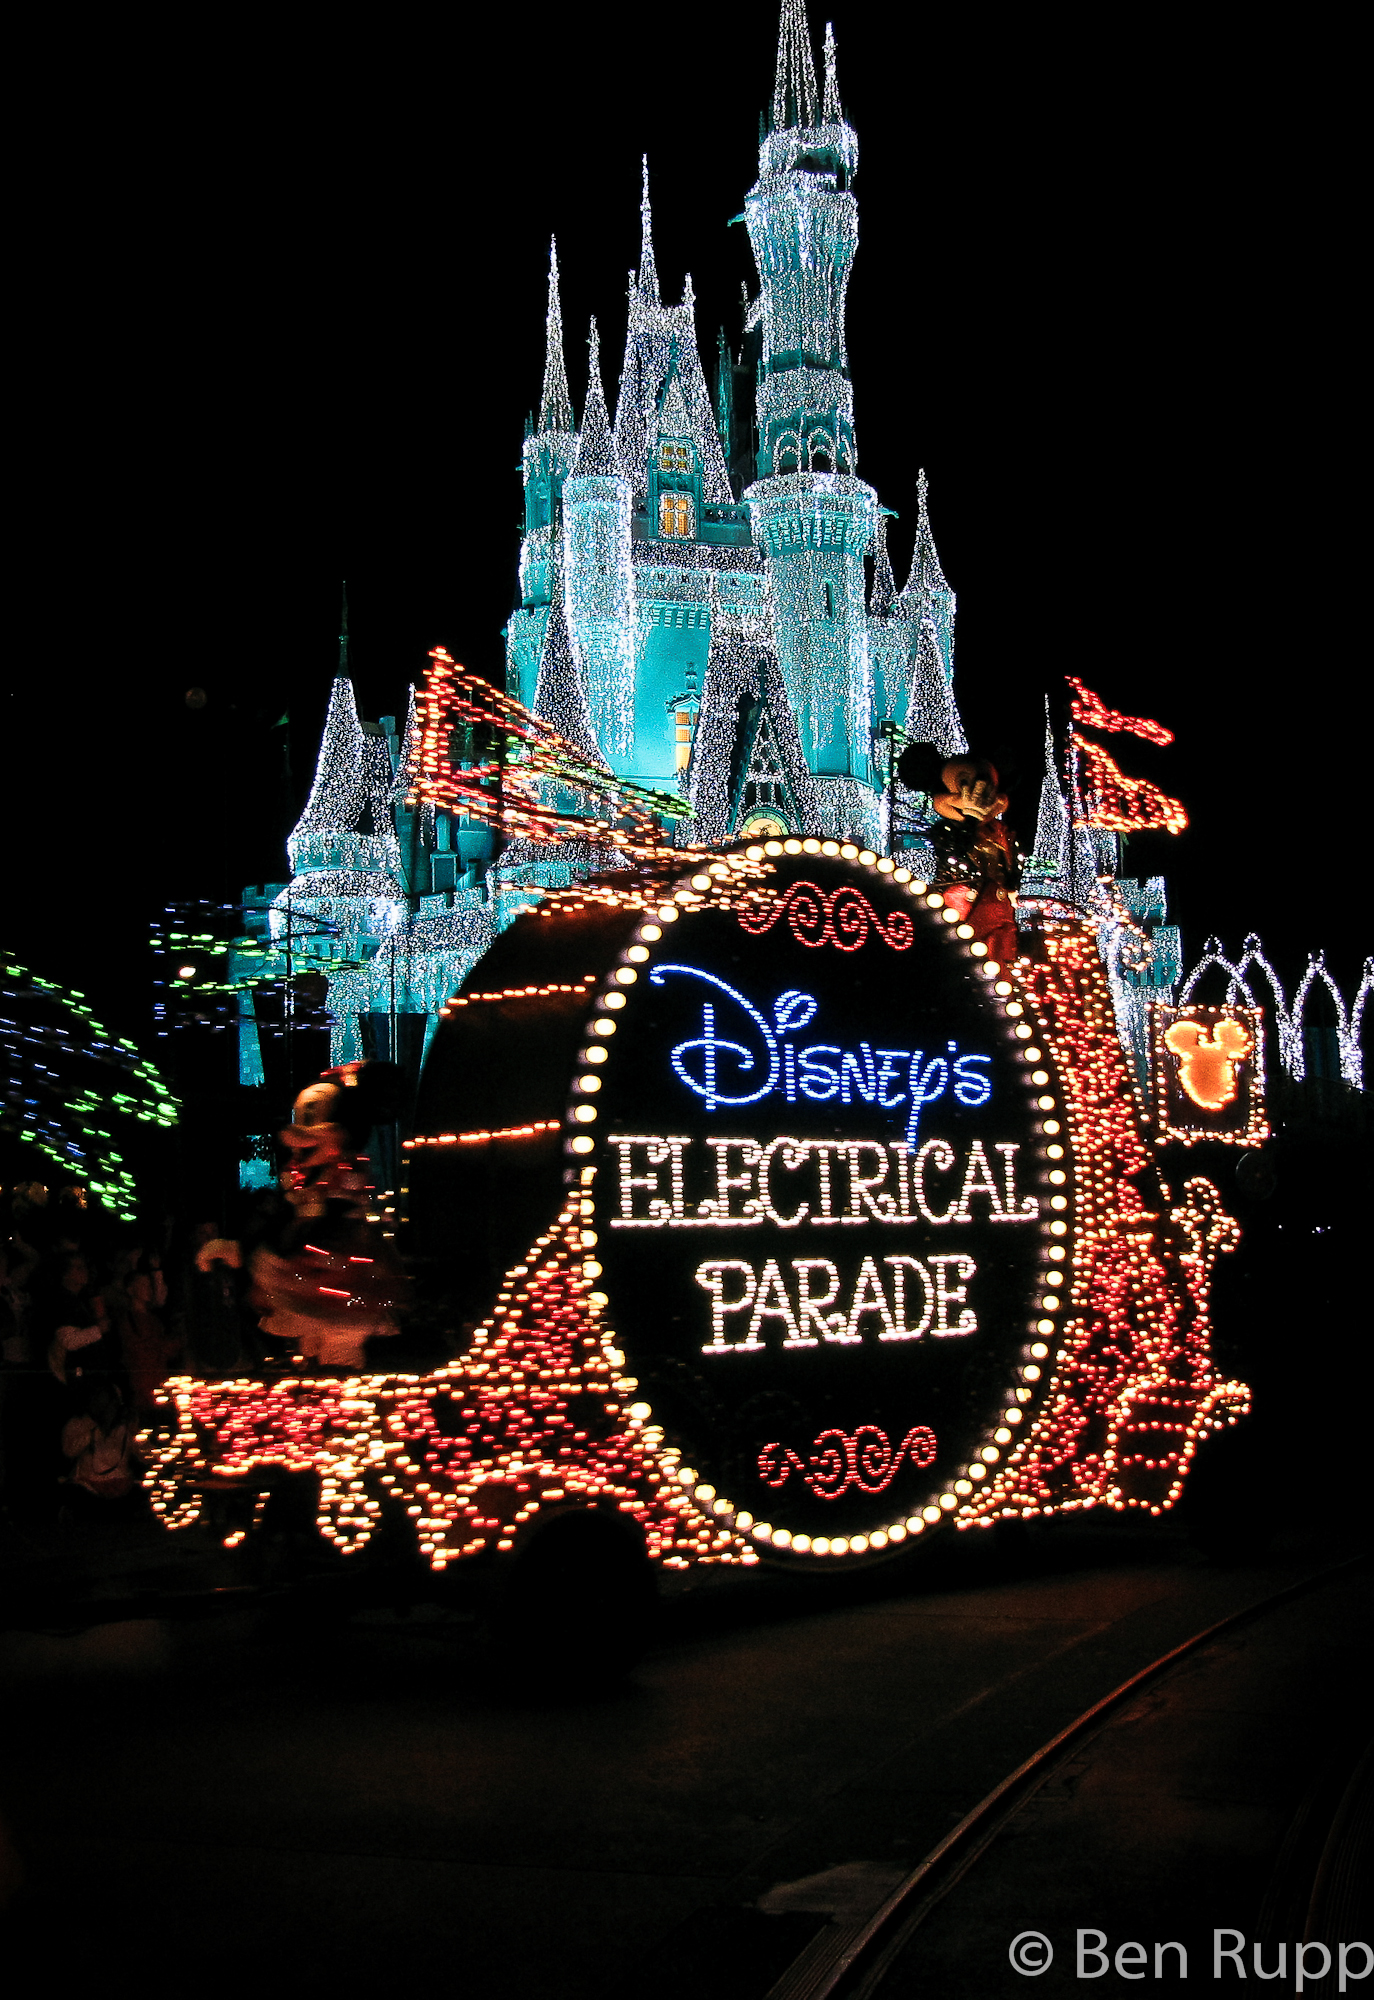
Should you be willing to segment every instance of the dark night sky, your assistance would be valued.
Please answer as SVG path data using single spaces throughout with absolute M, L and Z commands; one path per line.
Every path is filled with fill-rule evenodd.
M 23 269 L 23 414 L 6 806 L 10 932 L 24 961 L 76 983 L 132 1033 L 147 1032 L 146 915 L 170 894 L 224 894 L 284 870 L 276 717 L 289 708 L 297 796 L 308 781 L 335 653 L 339 578 L 350 580 L 356 677 L 366 714 L 398 710 L 432 643 L 494 671 L 515 582 L 522 418 L 539 393 L 547 240 L 559 235 L 573 397 L 584 395 L 586 315 L 599 313 L 611 393 L 624 331 L 624 275 L 638 254 L 638 156 L 650 153 L 659 270 L 669 299 L 691 268 L 705 362 L 753 272 L 744 230 L 726 228 L 754 177 L 758 112 L 771 92 L 776 10 L 765 0 L 720 15 L 615 3 L 590 10 L 390 14 L 309 42 L 264 17 L 218 14 L 166 33 L 123 23 L 92 62 L 63 144 L 32 159 Z M 1344 864 L 1314 862 L 1290 836 L 1309 762 L 1354 736 L 1354 516 L 1344 467 L 1356 375 L 1344 240 L 1352 219 L 1339 112 L 1320 96 L 1342 53 L 1311 42 L 1252 48 L 1253 17 L 879 9 L 835 0 L 841 94 L 860 138 L 860 243 L 848 313 L 861 473 L 901 515 L 892 535 L 899 582 L 909 556 L 917 465 L 928 468 L 936 543 L 959 599 L 956 690 L 974 742 L 1020 744 L 1025 765 L 1012 816 L 1033 833 L 1041 692 L 1067 671 L 1179 733 L 1169 752 L 1118 739 L 1122 763 L 1186 799 L 1193 829 L 1133 846 L 1130 872 L 1166 867 L 1191 958 L 1208 932 L 1262 928 L 1289 974 L 1321 943 L 1350 991 L 1364 936 L 1321 906 Z

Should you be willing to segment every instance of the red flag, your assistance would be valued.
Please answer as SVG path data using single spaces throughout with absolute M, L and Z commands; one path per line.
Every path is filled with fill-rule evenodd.
M 1173 732 L 1153 720 L 1131 716 L 1106 707 L 1098 696 L 1074 676 L 1066 676 L 1067 683 L 1076 691 L 1070 710 L 1073 721 L 1109 733 L 1130 733 L 1162 747 L 1175 741 Z
M 1123 773 L 1105 749 L 1073 732 L 1071 740 L 1080 758 L 1080 787 L 1087 825 L 1124 834 L 1160 828 L 1179 834 L 1189 823 L 1184 805 L 1147 780 L 1130 777 Z

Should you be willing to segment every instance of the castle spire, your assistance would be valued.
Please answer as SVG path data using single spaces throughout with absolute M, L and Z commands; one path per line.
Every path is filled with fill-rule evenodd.
M 945 593 L 952 597 L 937 554 L 930 525 L 928 507 L 928 478 L 923 468 L 918 471 L 917 488 L 917 518 L 911 567 L 897 607 L 901 615 L 925 615 L 932 593 Z
M 342 585 L 341 626 L 340 624 L 338 678 L 350 678 L 349 657 L 349 636 L 347 586 L 345 580 Z
M 646 154 L 642 159 L 642 185 L 641 208 L 642 239 L 638 283 L 638 290 L 655 305 L 661 304 L 661 300 L 653 246 L 647 160 Z
M 539 416 L 540 431 L 572 432 L 573 420 L 565 366 L 556 240 L 551 238 L 548 296 L 546 319 L 546 356 Z
M 893 614 L 897 596 L 888 545 L 887 515 L 879 510 L 874 534 L 873 555 L 873 575 L 869 606 L 870 613 L 875 616 L 887 617 Z
M 775 85 L 772 108 L 773 130 L 814 125 L 817 95 L 814 59 L 805 12 L 805 0 L 782 0 Z
M 558 732 L 569 744 L 598 763 L 603 762 L 590 717 L 582 678 L 572 649 L 565 610 L 565 586 L 561 548 L 556 545 L 553 563 L 554 574 L 550 609 L 540 653 L 533 704 L 534 713 Z
M 822 122 L 826 124 L 843 122 L 843 113 L 840 102 L 836 76 L 836 52 L 833 25 L 827 22 L 824 41 L 824 73 Z
M 618 471 L 605 400 L 600 365 L 599 330 L 594 316 L 590 322 L 588 387 L 578 451 L 571 477 L 612 476 Z
M 357 713 L 355 690 L 347 674 L 342 672 L 333 680 L 310 796 L 287 844 L 293 870 L 298 872 L 303 839 L 309 834 L 349 832 L 357 828 L 368 794 L 365 758 L 366 739 Z

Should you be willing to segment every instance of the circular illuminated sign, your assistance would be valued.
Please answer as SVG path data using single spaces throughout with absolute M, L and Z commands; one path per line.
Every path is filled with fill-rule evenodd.
M 666 1449 L 678 1451 L 698 1498 L 777 1548 L 865 1549 L 956 1509 L 1009 1451 L 1035 1397 L 1044 1313 L 1058 1308 L 1067 1229 L 1050 1188 L 1058 1101 L 1023 1004 L 939 904 L 867 857 L 846 860 L 835 843 L 769 842 L 775 862 L 765 880 L 722 902 L 706 874 L 638 925 L 599 988 L 574 1076 L 565 1144 L 583 1188 L 585 1276 Z

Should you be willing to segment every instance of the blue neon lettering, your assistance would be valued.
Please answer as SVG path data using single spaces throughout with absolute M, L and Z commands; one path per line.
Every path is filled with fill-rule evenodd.
M 991 1058 L 985 1055 L 967 1055 L 958 1058 L 954 1064 L 955 1085 L 954 1094 L 961 1103 L 970 1107 L 979 1107 L 990 1099 L 992 1092 L 991 1077 L 974 1070 L 973 1065 L 990 1064 Z
M 740 1040 L 718 1029 L 718 1001 L 703 999 L 701 1033 L 677 1044 L 670 1051 L 671 1066 L 681 1082 L 705 1102 L 707 1109 L 756 1103 L 777 1090 L 792 1104 L 800 1097 L 819 1103 L 839 1097 L 847 1106 L 857 1098 L 891 1112 L 910 1102 L 905 1143 L 917 1146 L 923 1109 L 950 1090 L 961 1105 L 977 1109 L 992 1097 L 991 1055 L 958 1055 L 958 1041 L 947 1042 L 948 1055 L 926 1056 L 925 1051 L 873 1047 L 866 1041 L 849 1050 L 823 1043 L 800 1046 L 790 1039 L 812 1023 L 821 1008 L 815 996 L 791 988 L 778 995 L 772 1006 L 772 1024 L 740 991 L 704 968 L 668 963 L 651 970 L 650 983 L 661 986 L 673 974 L 703 981 L 740 1011 L 731 1024 L 746 1037 Z M 759 1077 L 755 1089 L 744 1091 L 738 1086 Z
M 870 1103 L 875 1102 L 876 1086 L 872 1053 L 868 1043 L 859 1043 L 859 1054 L 849 1051 L 843 1052 L 841 1060 L 841 1101 L 846 1104 L 852 1102 L 850 1088 L 851 1080 L 861 1096 Z
M 736 1056 L 740 1073 L 755 1071 L 755 1057 L 743 1044 L 716 1036 L 714 1005 L 704 1002 L 702 1037 L 678 1044 L 671 1052 L 672 1067 L 682 1082 L 705 1100 L 709 1111 L 719 1104 L 738 1106 L 756 1102 L 770 1093 L 779 1081 L 780 1061 L 777 1038 L 765 1019 L 741 993 L 704 969 L 666 963 L 655 968 L 649 976 L 652 984 L 661 985 L 668 974 L 677 973 L 706 981 L 737 1004 L 761 1034 L 769 1071 L 763 1083 L 754 1091 L 740 1095 L 725 1095 L 718 1089 L 718 1053 L 724 1051 Z M 702 1069 L 699 1078 L 687 1067 L 685 1057 L 699 1049 L 702 1056 Z
M 895 1109 L 905 1101 L 906 1091 L 900 1089 L 894 1097 L 888 1094 L 888 1084 L 894 1081 L 901 1072 L 900 1066 L 909 1062 L 912 1051 L 899 1049 L 880 1049 L 875 1052 L 879 1060 L 876 1081 L 878 1104 L 885 1109 Z
M 923 1051 L 914 1051 L 909 1070 L 909 1085 L 911 1096 L 911 1109 L 908 1119 L 906 1139 L 908 1145 L 913 1146 L 917 1143 L 921 1113 L 925 1105 L 941 1096 L 948 1084 L 950 1071 L 948 1062 L 942 1057 L 935 1057 L 923 1068 Z
M 838 1093 L 840 1085 L 839 1071 L 831 1065 L 820 1060 L 823 1055 L 840 1056 L 841 1052 L 837 1046 L 818 1044 L 798 1051 L 801 1073 L 801 1087 L 803 1094 L 814 1101 L 824 1101 L 833 1097 Z
M 778 1034 L 795 1033 L 810 1023 L 818 1011 L 819 1003 L 814 997 L 791 988 L 779 996 L 774 1007 L 774 1017 Z

